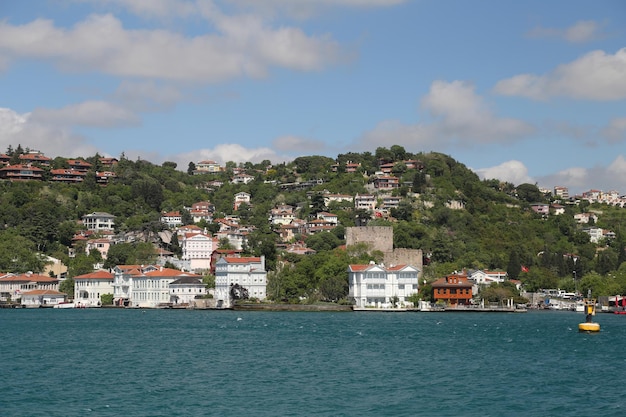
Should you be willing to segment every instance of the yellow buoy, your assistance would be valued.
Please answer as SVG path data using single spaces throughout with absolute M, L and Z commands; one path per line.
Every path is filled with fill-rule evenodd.
M 591 297 L 591 289 L 588 292 L 588 297 L 584 301 L 584 310 L 586 317 L 586 321 L 579 324 L 579 331 L 584 332 L 600 332 L 600 327 L 599 323 L 592 322 L 592 317 L 595 316 L 596 310 L 596 300 Z
M 579 323 L 578 328 L 579 326 L 579 331 L 586 332 L 598 332 L 600 331 L 600 327 L 599 323 L 590 322 L 586 322 L 584 323 Z

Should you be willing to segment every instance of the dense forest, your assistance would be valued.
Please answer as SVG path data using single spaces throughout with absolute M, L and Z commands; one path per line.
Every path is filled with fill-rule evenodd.
M 180 253 L 176 238 L 166 244 L 158 239 L 159 233 L 168 227 L 161 222 L 161 212 L 180 211 L 186 223 L 192 223 L 187 209 L 195 202 L 209 200 L 215 207 L 213 218 L 235 215 L 252 230 L 243 249 L 245 254 L 266 256 L 268 270 L 268 294 L 271 299 L 344 301 L 347 294 L 347 264 L 378 260 L 379 255 L 360 247 L 344 249 L 344 228 L 360 224 L 393 226 L 394 247 L 422 249 L 424 256 L 423 277 L 427 282 L 462 269 L 506 270 L 510 279 L 520 279 L 529 292 L 545 287 L 584 292 L 592 288 L 595 295 L 626 294 L 626 238 L 621 226 L 626 220 L 626 209 L 580 201 L 559 201 L 565 208 L 565 214 L 542 216 L 530 209 L 532 203 L 553 203 L 554 196 L 541 193 L 535 184 L 514 184 L 493 180 L 482 180 L 464 165 L 441 153 L 408 153 L 402 146 L 394 145 L 371 152 L 339 154 L 335 159 L 323 156 L 303 156 L 287 163 L 274 164 L 267 160 L 257 164 L 227 162 L 223 172 L 195 176 L 195 162 L 179 169 L 174 161 L 157 165 L 145 160 L 131 161 L 122 154 L 114 168 L 116 176 L 105 187 L 95 182 L 95 171 L 101 170 L 100 155 L 74 158 L 90 162 L 93 175 L 87 175 L 81 184 L 67 184 L 45 181 L 51 169 L 67 167 L 67 158 L 55 157 L 50 167 L 44 167 L 44 181 L 0 182 L 0 270 L 8 272 L 41 271 L 48 255 L 62 260 L 69 268 L 68 277 L 90 272 L 102 258 L 96 250 L 87 255 L 72 239 L 81 229 L 80 218 L 97 210 L 115 215 L 116 234 L 133 236 L 132 243 L 122 242 L 112 246 L 104 263 L 105 267 L 128 263 L 150 263 L 156 261 L 155 245 Z M 310 219 L 319 211 L 330 211 L 338 216 L 340 225 L 331 231 L 297 238 L 316 251 L 314 255 L 297 255 L 284 252 L 268 219 L 268 211 L 280 204 L 295 206 L 299 218 Z M 382 165 L 393 164 L 392 175 L 400 178 L 399 187 L 389 192 L 401 198 L 399 205 L 383 218 L 355 209 L 353 203 L 333 202 L 324 206 L 324 194 L 372 194 L 371 182 Z M 572 216 L 584 212 L 594 212 L 598 217 L 596 226 L 615 232 L 615 238 L 593 243 Z M 233 210 L 233 196 L 241 190 L 251 194 L 251 202 Z M 231 183 L 235 169 L 255 177 L 248 185 Z M 295 191 L 286 190 L 282 184 L 311 181 L 311 187 Z M 199 225 L 215 233 L 217 225 L 203 221 Z M 406 160 L 418 161 L 417 169 L 407 169 Z M 346 164 L 359 164 L 355 172 L 346 172 Z M 7 152 L 11 157 L 21 151 L 21 145 Z M 427 284 L 421 297 L 428 298 Z M 450 202 L 459 202 L 462 208 L 452 206 Z M 69 257 L 73 245 L 76 256 Z

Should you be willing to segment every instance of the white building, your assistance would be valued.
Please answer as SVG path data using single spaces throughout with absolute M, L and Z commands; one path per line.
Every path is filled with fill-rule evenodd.
M 102 270 L 74 277 L 75 286 L 74 293 L 74 302 L 76 306 L 89 307 L 97 307 L 101 306 L 101 296 L 105 294 L 114 294 L 114 275 L 107 271 Z
M 232 306 L 234 300 L 232 299 L 230 294 L 231 286 L 236 284 L 247 289 L 249 298 L 255 298 L 262 300 L 266 298 L 267 272 L 265 269 L 265 256 L 259 257 L 222 257 L 216 262 L 215 269 L 216 284 L 215 293 L 216 303 L 217 307 L 228 308 Z
M 502 283 L 507 279 L 507 275 L 506 271 L 496 271 L 480 270 L 476 270 L 469 274 L 468 278 L 476 284 L 481 285 L 489 285 L 492 283 Z
M 114 278 L 113 288 L 114 300 L 114 305 L 126 306 L 130 306 L 132 293 L 133 293 L 133 276 L 140 275 L 144 272 L 154 271 L 158 267 L 150 265 L 148 266 L 138 265 L 118 265 L 113 268 Z
M 33 290 L 22 293 L 21 298 L 21 305 L 28 307 L 53 306 L 61 303 L 65 301 L 66 294 L 55 290 Z
M 93 212 L 93 213 L 82 216 L 83 223 L 88 230 L 97 231 L 95 232 L 104 231 L 114 231 L 114 222 L 115 216 L 108 213 L 102 212 Z
M 270 210 L 270 215 L 269 220 L 272 225 L 286 225 L 291 223 L 295 218 L 295 212 L 293 207 L 288 205 L 280 205 Z
M 373 263 L 367 265 L 349 265 L 348 269 L 349 289 L 349 297 L 354 299 L 356 308 L 380 308 L 407 307 L 409 303 L 406 298 L 418 292 L 418 278 L 419 270 L 413 266 L 405 265 L 399 265 L 386 268 L 384 265 L 377 265 Z M 395 307 L 393 301 L 397 301 Z
M 372 211 L 375 209 L 377 201 L 375 195 L 359 195 L 357 194 L 354 199 L 355 210 L 361 210 Z
M 251 196 L 249 193 L 243 192 L 238 192 L 234 197 L 234 201 L 233 206 L 234 210 L 238 210 L 239 206 L 244 203 L 249 205 L 251 200 Z
M 35 290 L 47 290 L 58 291 L 59 287 L 59 280 L 48 276 L 30 273 L 16 275 L 14 274 L 10 274 L 0 277 L 0 300 L 3 301 L 15 300 L 20 299 L 23 293 L 29 292 Z
M 160 267 L 158 269 L 136 275 L 130 276 L 131 283 L 130 305 L 134 307 L 149 308 L 155 308 L 160 306 L 173 304 L 170 291 L 170 284 L 180 278 L 185 277 L 192 277 L 200 279 L 199 275 L 188 273 L 178 270 Z
M 196 297 L 200 298 L 206 295 L 206 286 L 202 283 L 202 279 L 198 276 L 183 276 L 169 283 L 170 297 L 170 302 L 175 305 L 188 304 L 193 304 Z
M 209 270 L 211 266 L 211 256 L 213 252 L 218 246 L 218 239 L 202 233 L 186 233 L 183 237 L 181 242 L 182 254 L 182 260 L 189 261 L 189 269 L 193 271 Z
M 195 168 L 194 175 L 197 175 L 211 173 L 218 173 L 224 170 L 220 165 L 220 164 L 212 160 L 206 160 L 195 163 Z
M 161 218 L 161 222 L 165 223 L 168 227 L 173 228 L 180 226 L 182 226 L 183 222 L 182 221 L 182 214 L 178 211 L 174 211 L 170 212 L 166 212 L 162 213 Z
M 588 228 L 583 228 L 582 231 L 586 233 L 590 236 L 590 242 L 593 243 L 598 243 L 601 239 L 605 237 L 605 232 L 603 229 L 595 227 L 586 227 Z

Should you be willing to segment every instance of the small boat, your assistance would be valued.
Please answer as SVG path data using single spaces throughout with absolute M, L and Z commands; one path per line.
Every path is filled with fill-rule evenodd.
M 75 308 L 75 306 L 74 302 L 63 302 L 56 304 L 53 308 L 61 309 L 74 308 Z

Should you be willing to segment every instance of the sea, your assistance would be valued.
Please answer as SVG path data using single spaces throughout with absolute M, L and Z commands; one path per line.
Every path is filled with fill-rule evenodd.
M 584 321 L 583 313 L 556 311 L 530 311 L 526 313 L 383 312 L 260 312 L 248 311 L 101 309 L 0 309 L 0 416 L 589 416 L 626 416 L 626 316 L 598 313 L 593 320 L 601 324 L 600 333 L 579 333 L 578 324 Z

